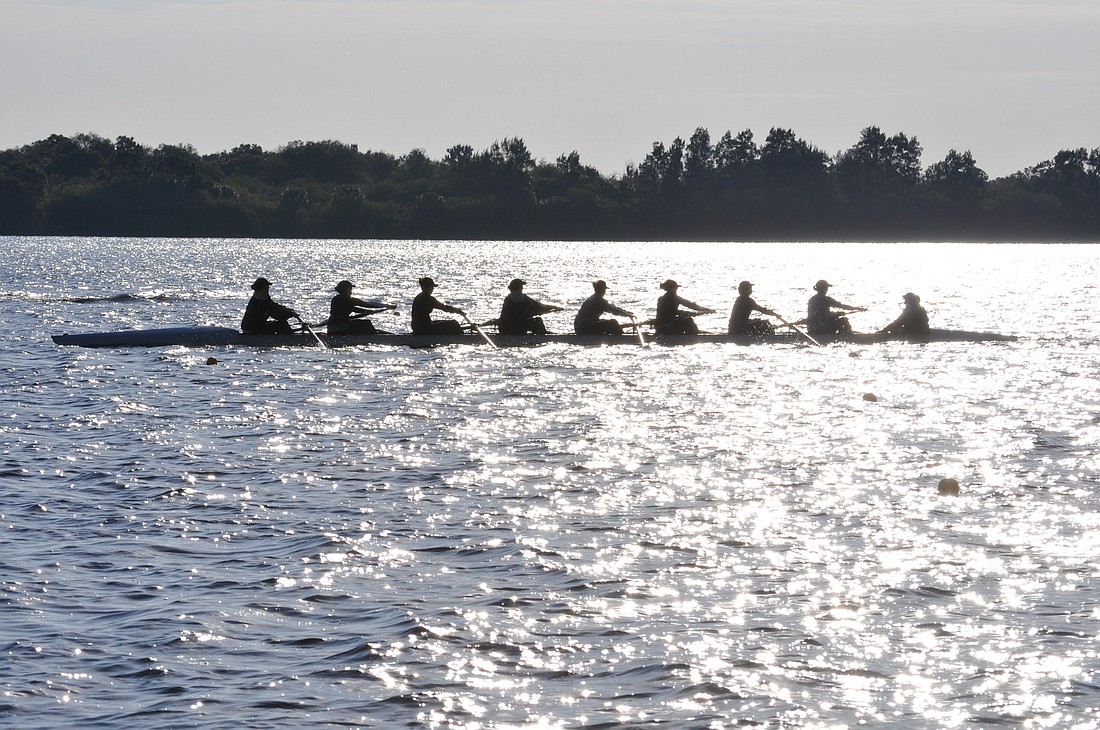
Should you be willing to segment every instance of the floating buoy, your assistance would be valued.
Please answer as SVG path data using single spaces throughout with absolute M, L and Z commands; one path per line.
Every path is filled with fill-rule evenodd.
M 206 364 L 209 365 L 215 365 L 219 362 L 216 357 L 211 356 L 206 360 Z
M 960 492 L 960 486 L 958 481 L 953 478 L 943 478 L 938 485 L 938 492 L 940 496 L 958 496 Z
M 877 402 L 878 400 L 877 396 L 873 393 L 869 392 L 863 395 L 863 400 L 869 402 Z

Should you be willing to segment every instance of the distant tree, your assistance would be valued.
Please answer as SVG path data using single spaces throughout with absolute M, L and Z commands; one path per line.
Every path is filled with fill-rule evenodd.
M 400 159 L 400 168 L 404 176 L 409 179 L 422 179 L 435 177 L 435 163 L 429 159 L 425 150 L 417 148 L 412 150 Z
M 728 130 L 715 146 L 714 153 L 716 172 L 721 180 L 727 185 L 735 184 L 743 185 L 749 182 L 758 164 L 760 157 L 760 151 L 756 144 L 751 130 L 745 130 L 734 136 Z
M 863 129 L 857 143 L 832 159 L 788 129 L 773 128 L 759 146 L 751 130 L 725 134 L 714 145 L 705 127 L 668 145 L 657 141 L 639 165 L 629 164 L 622 178 L 602 176 L 574 151 L 537 163 L 521 137 L 505 138 L 478 152 L 468 145 L 453 145 L 438 162 L 419 148 L 399 157 L 338 142 L 293 142 L 271 153 L 249 143 L 204 157 L 187 144 L 147 147 L 124 135 L 111 141 L 94 134 L 56 135 L 0 153 L 0 234 L 179 236 L 188 235 L 242 236 L 492 238 L 497 239 L 818 240 L 822 238 L 916 240 L 1100 240 L 1100 149 L 1072 148 L 1017 174 L 991 181 L 969 152 L 953 151 L 921 173 L 919 141 L 904 134 L 889 136 L 874 126 Z
M 306 188 L 298 187 L 290 187 L 282 190 L 278 198 L 278 202 L 273 215 L 277 226 L 276 235 L 283 235 L 294 236 L 306 234 L 309 230 L 309 225 L 312 206 L 311 196 Z
M 408 226 L 410 233 L 413 237 L 428 239 L 443 237 L 447 235 L 448 216 L 445 200 L 441 195 L 434 193 L 423 193 L 416 198 L 411 213 L 411 217 Z
M 530 200 L 532 191 L 530 175 L 534 168 L 534 160 L 522 139 L 518 138 L 507 138 L 501 141 L 494 142 L 488 149 L 474 157 L 475 164 L 480 171 L 485 190 L 502 199 L 511 200 Z
M 820 150 L 799 138 L 789 129 L 773 128 L 760 149 L 759 160 L 759 168 L 765 185 L 770 188 L 792 188 L 804 191 L 818 190 L 824 182 L 828 157 Z
M 202 177 L 202 170 L 204 163 L 193 147 L 189 145 L 165 145 L 160 146 L 153 152 L 151 159 L 153 170 L 159 177 L 170 180 L 182 182 L 193 182 Z
M 1059 151 L 1052 159 L 1026 170 L 1019 176 L 1032 192 L 1057 200 L 1057 221 L 1051 221 L 1051 227 L 1060 231 L 1065 236 L 1075 237 L 1084 233 L 1100 234 L 1100 147 L 1091 151 L 1084 148 Z
M 942 161 L 930 165 L 923 175 L 923 183 L 930 191 L 944 199 L 952 199 L 973 202 L 980 198 L 989 179 L 987 173 L 978 167 L 970 151 L 960 153 L 952 148 Z
M 567 154 L 560 155 L 555 162 L 555 166 L 570 186 L 585 183 L 593 182 L 599 179 L 599 173 L 595 168 L 582 164 L 579 153 L 575 150 Z
M 225 172 L 231 175 L 245 175 L 253 177 L 260 177 L 264 175 L 267 162 L 267 154 L 260 145 L 250 144 L 241 144 L 227 152 L 219 154 L 215 158 Z
M 598 171 L 582 163 L 579 153 L 575 150 L 567 154 L 560 155 L 553 164 L 537 164 L 532 173 L 532 181 L 536 196 L 540 203 L 550 198 L 570 195 L 575 189 L 597 184 L 601 181 Z
M 279 208 L 283 210 L 294 211 L 298 211 L 308 208 L 310 204 L 310 197 L 307 190 L 297 187 L 284 189 L 279 199 Z
M 87 176 L 93 171 L 102 167 L 111 150 L 110 143 L 93 135 L 79 135 L 73 138 L 55 134 L 44 140 L 31 144 L 28 157 L 39 167 L 52 177 L 62 181 Z M 106 145 L 98 145 L 100 140 Z
M 333 189 L 329 206 L 324 214 L 323 224 L 326 235 L 341 238 L 366 238 L 373 237 L 366 196 L 358 185 L 340 185 Z
M 146 165 L 150 156 L 150 150 L 138 144 L 133 138 L 126 136 L 117 137 L 113 146 L 113 152 L 110 159 L 110 171 L 115 176 L 130 176 L 140 173 Z
M 644 187 L 654 192 L 658 191 L 669 167 L 669 153 L 665 146 L 662 142 L 654 142 L 651 149 L 637 169 L 635 176 Z
M 0 234 L 28 234 L 33 232 L 36 221 L 38 203 L 45 185 L 45 176 L 25 166 L 12 166 L 0 171 Z
M 328 183 L 351 184 L 363 182 L 363 160 L 356 145 L 349 145 L 329 140 L 320 142 L 308 142 L 294 141 L 276 151 L 276 156 L 285 167 L 288 180 L 306 178 Z
M 468 145 L 455 145 L 448 149 L 443 161 L 446 166 L 457 168 L 461 168 L 468 165 L 472 162 L 474 154 L 474 148 Z
M 833 167 L 833 172 L 841 192 L 850 199 L 863 201 L 910 196 L 919 181 L 921 173 L 920 157 L 922 150 L 918 140 L 899 133 L 889 138 L 876 126 L 864 128 L 858 143 L 839 155 Z
M 703 195 L 707 194 L 712 183 L 715 167 L 715 151 L 711 144 L 709 131 L 699 126 L 695 131 L 686 145 L 684 159 L 684 181 L 689 190 L 696 195 Z

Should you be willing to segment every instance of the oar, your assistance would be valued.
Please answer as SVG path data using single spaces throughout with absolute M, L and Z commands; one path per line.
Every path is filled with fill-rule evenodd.
M 310 325 L 299 317 L 298 320 L 300 322 L 302 329 L 309 333 L 316 341 L 323 351 L 328 349 L 325 344 L 310 326 Z
M 630 319 L 633 328 L 639 340 L 641 346 L 645 347 L 647 343 L 646 342 L 640 326 L 637 322 L 634 316 L 630 315 Z
M 716 310 L 709 310 L 691 311 L 679 311 L 677 314 L 677 318 L 689 318 L 709 314 L 715 314 Z M 652 318 L 642 322 L 642 326 L 656 326 L 659 324 L 657 318 Z
M 469 325 L 491 346 L 495 349 L 499 349 L 497 345 L 485 333 L 477 324 L 470 320 L 464 312 L 462 316 Z
M 349 319 L 354 320 L 367 318 L 390 310 L 393 308 L 387 307 L 387 308 L 374 311 L 369 311 L 361 312 L 350 315 Z M 324 327 L 330 324 L 330 320 L 326 319 L 313 326 L 318 327 Z M 394 316 L 400 316 L 400 312 L 395 310 L 392 312 Z
M 779 315 L 775 315 L 784 326 L 789 327 L 813 344 L 818 346 L 822 346 L 822 343 L 812 337 L 806 332 L 798 327 L 794 324 L 787 321 Z

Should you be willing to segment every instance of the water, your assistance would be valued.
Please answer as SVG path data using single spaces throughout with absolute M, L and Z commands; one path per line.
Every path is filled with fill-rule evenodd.
M 1096 727 L 1100 693 L 1100 498 L 1100 351 L 1092 308 L 1100 257 L 1098 246 L 572 244 L 15 239 L 3 241 L 0 442 L 0 556 L 0 725 L 43 728 L 248 727 L 622 728 L 633 727 Z M 813 282 L 828 277 L 839 300 L 871 309 L 855 318 L 856 329 L 874 329 L 896 316 L 904 290 L 919 292 L 935 326 L 1018 333 L 1020 343 L 809 347 L 805 346 L 386 350 L 84 350 L 54 346 L 49 334 L 198 323 L 234 326 L 258 274 L 274 281 L 273 296 L 318 321 L 339 278 L 407 309 L 419 275 L 435 275 L 441 298 L 489 320 L 514 275 L 539 299 L 576 306 L 597 277 L 610 282 L 609 300 L 649 317 L 663 278 L 680 280 L 682 296 L 723 311 L 700 324 L 721 330 L 739 280 L 752 279 L 758 301 L 792 319 L 801 316 Z M 960 480 L 961 497 L 940 499 L 935 485 L 946 476 Z M 563 332 L 571 317 L 557 314 L 548 324 Z

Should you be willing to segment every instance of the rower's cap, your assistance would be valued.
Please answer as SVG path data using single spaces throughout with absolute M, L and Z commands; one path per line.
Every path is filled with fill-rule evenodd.
M 814 289 L 818 291 L 822 291 L 831 287 L 830 283 L 823 279 L 821 279 L 814 284 Z
M 751 291 L 752 287 L 752 283 L 746 280 L 745 281 L 741 281 L 738 288 L 739 292 L 743 293 L 747 291 Z
M 604 280 L 598 280 L 594 281 L 592 285 L 595 290 L 604 290 L 608 287 Z
M 251 286 L 252 289 L 256 291 L 269 288 L 272 284 L 267 279 L 263 277 L 258 277 Z
M 335 287 L 335 291 L 342 293 L 346 291 L 351 291 L 354 287 L 353 283 L 347 280 L 341 280 Z
M 516 278 L 511 281 L 508 286 L 508 290 L 517 290 L 521 289 L 525 286 L 526 282 L 520 279 Z
M 677 282 L 671 279 L 666 279 L 660 286 L 661 289 L 668 291 L 674 290 L 678 288 Z
M 421 277 L 418 281 L 419 285 L 423 288 L 423 287 L 430 286 L 434 287 L 437 283 L 430 277 Z
M 908 292 L 902 296 L 903 300 L 907 302 L 911 302 L 915 304 L 920 304 L 920 297 L 912 292 Z

